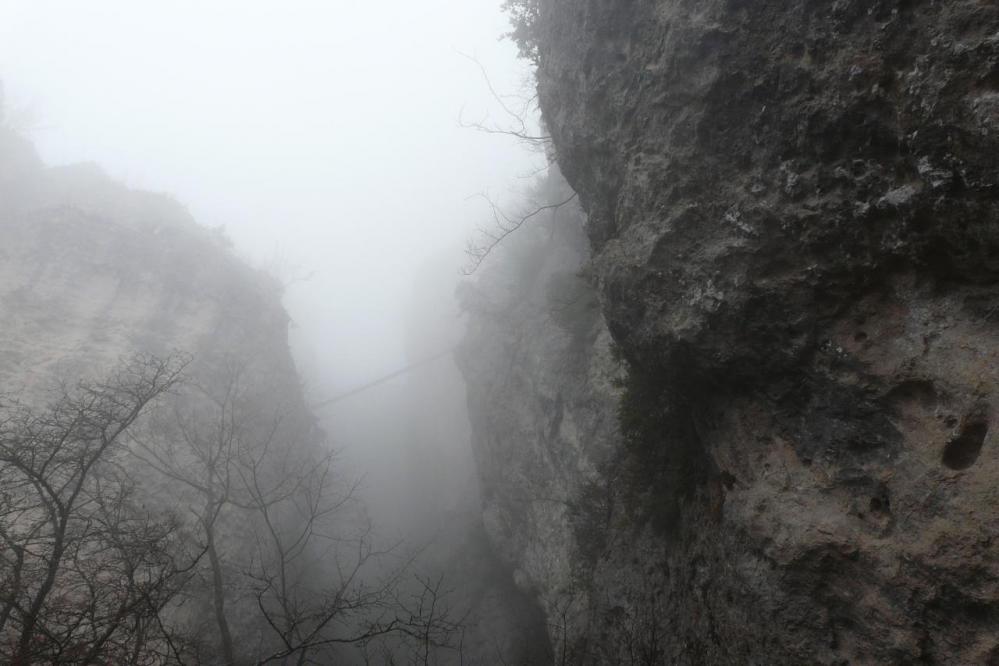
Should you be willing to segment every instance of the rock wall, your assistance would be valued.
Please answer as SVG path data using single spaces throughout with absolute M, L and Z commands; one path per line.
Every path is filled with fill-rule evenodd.
M 589 522 L 595 510 L 600 514 L 607 469 L 621 443 L 615 410 L 625 369 L 617 358 L 594 290 L 584 269 L 587 250 L 579 206 L 566 206 L 509 237 L 473 283 L 464 284 L 458 295 L 468 315 L 468 333 L 458 352 L 459 365 L 466 379 L 475 457 L 480 477 L 484 527 L 494 550 L 508 567 L 519 590 L 536 598 L 545 614 L 538 629 L 549 638 L 549 655 L 515 663 L 575 663 L 578 649 L 574 646 L 588 626 L 591 613 L 590 569 L 604 535 Z M 568 185 L 555 173 L 540 186 L 543 200 L 565 200 Z
M 122 550 L 132 548 L 133 525 L 169 519 L 171 539 L 156 540 L 155 561 L 192 562 L 177 594 L 154 609 L 173 637 L 178 660 L 202 663 L 250 663 L 284 647 L 258 608 L 271 601 L 260 586 L 262 575 L 278 565 L 296 603 L 307 603 L 337 583 L 338 568 L 352 558 L 356 543 L 341 548 L 299 537 L 289 558 L 265 534 L 286 545 L 307 519 L 301 505 L 327 507 L 337 495 L 336 535 L 346 543 L 361 510 L 349 501 L 349 476 L 336 466 L 320 477 L 307 474 L 321 465 L 328 447 L 303 394 L 288 344 L 288 322 L 277 281 L 237 259 L 223 233 L 198 226 L 181 206 L 166 196 L 129 190 L 90 165 L 46 169 L 25 140 L 0 128 L 0 378 L 0 399 L 6 408 L 17 401 L 37 412 L 79 381 L 102 380 L 137 355 L 178 358 L 185 363 L 182 381 L 153 405 L 94 465 L 94 478 L 108 471 L 112 489 L 124 469 L 121 499 L 92 480 L 80 496 L 102 499 L 78 502 L 70 525 L 100 521 L 80 505 L 119 501 L 114 509 L 127 516 L 105 530 L 114 537 L 73 537 L 77 553 L 105 557 L 95 544 L 113 543 Z M 79 570 L 63 563 L 53 596 L 65 585 L 82 588 Z M 166 660 L 154 630 L 148 644 L 136 643 L 134 655 Z M 265 532 L 260 509 L 250 498 L 267 497 L 268 520 L 281 521 L 284 531 Z M 120 608 L 102 597 L 94 606 L 119 612 L 131 623 L 138 600 Z M 67 618 L 89 599 L 83 592 L 66 606 Z M 40 523 L 37 549 L 45 556 L 47 529 Z M 136 560 L 107 558 L 114 564 L 141 567 Z M 319 521 L 307 524 L 318 531 L 334 527 Z M 79 420 L 99 419 L 81 408 Z M 222 635 L 232 636 L 232 648 L 223 648 Z M 53 472 L 52 479 L 68 478 L 69 472 Z M 217 617 L 225 616 L 226 631 L 221 631 Z M 73 439 L 67 447 L 87 448 Z
M 116 183 L 91 164 L 46 169 L 26 140 L 0 129 L 0 309 L 0 376 L 5 392 L 43 400 L 55 380 L 72 381 L 74 377 L 104 375 L 121 359 L 138 352 L 165 355 L 175 351 L 193 355 L 192 373 L 211 374 L 230 358 L 253 364 L 255 375 L 274 383 L 274 395 L 285 395 L 302 407 L 297 375 L 287 344 L 288 319 L 281 303 L 280 286 L 267 275 L 249 268 L 232 253 L 223 234 L 197 225 L 183 207 L 165 195 L 130 190 Z
M 621 430 L 579 430 L 577 439 L 563 437 L 568 396 L 599 390 L 616 366 L 592 345 L 575 364 L 554 364 L 542 350 L 558 341 L 537 314 L 492 322 L 493 372 L 507 378 L 472 389 L 472 403 L 494 540 L 545 602 L 553 645 L 579 663 L 989 663 L 999 660 L 998 492 L 999 290 L 999 6 L 974 0 L 930 1 L 745 2 L 738 0 L 540 0 L 540 17 L 532 29 L 538 44 L 540 101 L 560 165 L 584 205 L 592 257 L 587 271 L 626 371 L 618 396 L 608 391 L 592 411 Z M 584 602 L 573 616 L 551 601 L 568 583 Z M 552 494 L 578 508 L 576 522 L 568 509 L 535 507 Z

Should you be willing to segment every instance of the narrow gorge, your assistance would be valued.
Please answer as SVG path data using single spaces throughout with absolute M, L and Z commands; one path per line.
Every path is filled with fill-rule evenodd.
M 266 664 L 612 665 L 999 664 L 999 5 L 989 0 L 520 0 L 462 5 L 394 2 L 383 14 L 366 6 L 277 8 L 255 3 L 205 11 L 117 7 L 93 0 L 102 11 L 0 8 L 0 25 L 22 26 L 29 47 L 15 48 L 17 29 L 0 34 L 0 74 L 22 92 L 34 72 L 53 92 L 54 130 L 0 95 L 0 661 L 13 664 L 261 665 Z M 486 56 L 441 48 L 471 30 Z M 66 39 L 81 62 L 33 49 Z

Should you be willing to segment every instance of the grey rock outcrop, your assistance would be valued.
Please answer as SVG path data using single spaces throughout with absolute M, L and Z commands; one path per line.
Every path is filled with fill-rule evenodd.
M 43 400 L 56 380 L 70 382 L 82 376 L 102 376 L 122 359 L 138 352 L 163 356 L 177 351 L 193 355 L 192 373 L 210 375 L 231 359 L 249 363 L 257 376 L 273 384 L 274 395 L 285 395 L 301 410 L 304 406 L 287 340 L 288 318 L 281 303 L 281 290 L 275 279 L 246 265 L 232 253 L 223 234 L 197 225 L 186 210 L 168 196 L 128 189 L 110 179 L 95 165 L 48 168 L 41 163 L 29 142 L 6 130 L 0 130 L 0 306 L 4 315 L 0 323 L 0 377 L 7 393 Z
M 512 430 L 503 422 L 478 422 L 486 446 L 515 446 L 507 459 L 480 460 L 487 480 L 534 495 L 565 488 L 579 506 L 595 486 L 607 490 L 588 522 L 596 546 L 587 549 L 568 514 L 497 523 L 494 533 L 543 599 L 562 588 L 568 571 L 581 570 L 586 612 L 568 624 L 580 663 L 991 663 L 999 660 L 999 492 L 999 414 L 999 7 L 983 2 L 744 2 L 737 0 L 542 0 L 538 36 L 540 101 L 562 170 L 587 210 L 592 276 L 607 327 L 627 367 L 618 409 L 610 396 L 596 411 L 620 418 L 620 440 L 609 432 L 585 432 L 577 443 Z M 551 364 L 534 363 L 522 390 L 476 400 L 544 430 L 561 410 L 548 383 L 580 391 Z M 531 332 L 507 342 L 510 363 L 542 345 Z M 493 513 L 513 512 L 516 498 L 495 496 Z M 550 625 L 557 620 L 556 605 L 547 604 Z

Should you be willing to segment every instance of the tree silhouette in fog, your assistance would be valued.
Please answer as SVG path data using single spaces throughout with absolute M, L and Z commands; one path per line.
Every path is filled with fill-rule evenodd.
M 177 384 L 183 360 L 137 357 L 105 381 L 84 383 L 66 390 L 47 408 L 36 411 L 13 400 L 0 404 L 0 655 L 6 664 L 64 663 L 120 663 L 144 661 L 163 650 L 166 643 L 158 621 L 160 612 L 187 582 L 200 553 L 185 547 L 177 520 L 167 512 L 149 510 L 137 500 L 136 485 L 121 464 L 125 436 L 156 400 Z
M 335 456 L 304 420 L 287 413 L 268 413 L 254 398 L 240 366 L 232 363 L 210 386 L 180 381 L 187 359 L 143 357 L 132 359 L 107 379 L 64 388 L 48 408 L 32 408 L 13 400 L 0 401 L 0 660 L 12 664 L 207 664 L 328 663 L 343 649 L 368 651 L 379 639 L 418 655 L 452 644 L 463 628 L 446 605 L 442 579 L 414 578 L 411 563 L 396 546 L 378 548 L 355 493 L 356 487 L 340 474 Z

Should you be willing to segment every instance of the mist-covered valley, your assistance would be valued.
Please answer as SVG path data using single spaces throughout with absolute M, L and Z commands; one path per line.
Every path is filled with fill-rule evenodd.
M 471 0 L 467 2 L 153 2 L 36 0 L 0 3 L 0 663 L 186 665 L 314 664 L 535 665 L 994 663 L 999 659 L 999 505 L 995 415 L 999 376 L 999 182 L 999 9 L 983 2 L 647 0 Z
M 7 663 L 492 663 L 547 658 L 547 639 L 537 603 L 518 589 L 485 535 L 462 376 L 453 360 L 467 324 L 454 296 L 469 260 L 463 246 L 493 222 L 485 198 L 519 206 L 547 159 L 512 135 L 489 133 L 508 124 L 506 105 L 520 97 L 524 122 L 538 122 L 526 101 L 532 75 L 506 40 L 507 17 L 490 2 L 459 9 L 442 2 L 381 8 L 313 3 L 284 8 L 264 3 L 141 5 L 111 1 L 84 5 L 10 3 L 1 8 L 2 145 L 4 455 L 2 660 Z

